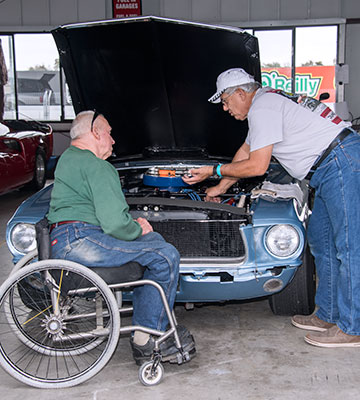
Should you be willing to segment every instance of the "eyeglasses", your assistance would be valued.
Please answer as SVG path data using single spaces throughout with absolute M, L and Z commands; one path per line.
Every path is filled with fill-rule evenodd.
M 226 92 L 226 91 L 223 93 L 228 94 L 227 97 L 221 99 L 221 103 L 224 105 L 228 106 L 228 101 L 229 101 L 228 99 L 235 93 L 237 89 L 233 89 Z
M 91 123 L 91 132 L 93 132 L 93 126 L 95 121 L 99 115 L 102 115 L 96 110 L 94 110 L 94 112 Z

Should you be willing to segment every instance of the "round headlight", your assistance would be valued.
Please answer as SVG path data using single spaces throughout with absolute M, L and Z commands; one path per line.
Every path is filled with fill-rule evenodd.
M 15 226 L 11 232 L 11 242 L 15 249 L 20 253 L 25 254 L 35 249 L 37 244 L 36 241 L 36 237 L 35 226 L 31 224 L 24 223 L 20 223 Z
M 288 257 L 295 253 L 299 246 L 300 242 L 300 238 L 298 233 L 296 229 L 290 225 L 281 224 L 273 226 L 267 233 L 266 238 L 266 244 L 269 251 L 274 255 L 278 257 Z

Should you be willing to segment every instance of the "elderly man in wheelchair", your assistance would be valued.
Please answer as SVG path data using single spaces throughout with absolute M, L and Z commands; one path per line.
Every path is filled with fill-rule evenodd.
M 75 117 L 70 132 L 71 144 L 58 161 L 48 216 L 37 226 L 39 255 L 39 261 L 32 263 L 30 257 L 7 280 L 0 289 L 0 326 L 4 325 L 3 318 L 10 328 L 0 328 L 0 362 L 6 371 L 21 381 L 36 387 L 69 387 L 83 382 L 98 372 L 107 362 L 115 350 L 120 333 L 131 333 L 130 342 L 135 362 L 140 365 L 139 376 L 141 382 L 146 385 L 156 384 L 161 380 L 163 373 L 162 360 L 180 364 L 190 360 L 195 353 L 195 345 L 193 337 L 185 327 L 177 324 L 172 311 L 178 282 L 180 256 L 178 251 L 153 230 L 148 221 L 142 218 L 133 221 L 124 196 L 116 169 L 105 160 L 111 155 L 114 142 L 111 136 L 111 128 L 104 116 L 93 111 L 83 111 Z M 122 290 L 133 288 L 132 307 L 124 307 L 122 303 Z M 133 311 L 132 326 L 120 327 L 120 313 Z M 15 344 L 11 334 L 21 341 L 22 347 Z

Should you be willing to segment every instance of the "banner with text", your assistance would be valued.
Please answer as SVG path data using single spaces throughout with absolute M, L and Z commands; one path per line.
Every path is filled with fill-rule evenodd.
M 141 15 L 141 0 L 113 0 L 113 17 L 115 18 L 119 18 L 136 17 Z
M 335 66 L 310 66 L 306 67 L 297 67 L 295 75 L 295 93 L 307 94 L 308 96 L 318 98 L 321 94 L 325 92 L 329 93 L 330 97 L 326 102 L 335 103 Z M 280 68 L 262 68 L 262 86 L 269 86 L 275 89 L 280 89 L 288 92 L 292 92 L 291 83 L 291 68 L 282 67 Z

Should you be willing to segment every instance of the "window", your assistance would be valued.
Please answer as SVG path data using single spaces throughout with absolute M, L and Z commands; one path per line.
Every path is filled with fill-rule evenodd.
M 329 97 L 326 102 L 333 104 L 336 98 L 335 93 L 335 68 L 337 52 L 337 26 L 327 26 L 325 27 L 308 27 L 296 28 L 296 76 L 298 92 L 305 92 L 312 97 L 318 97 L 323 93 L 328 93 Z
M 26 118 L 48 121 L 56 121 L 74 118 L 75 114 L 63 71 L 60 72 L 59 58 L 56 46 L 51 34 L 45 33 L 30 34 L 21 33 L 17 34 L 0 35 L 9 77 L 9 81 L 5 87 L 5 119 Z M 291 92 L 303 93 L 313 97 L 319 97 L 321 93 L 327 92 L 331 96 L 326 101 L 332 105 L 335 101 L 336 96 L 335 77 L 335 66 L 337 58 L 337 47 L 338 25 L 333 26 L 293 27 L 266 29 L 255 28 L 246 30 L 258 37 L 262 67 L 262 85 Z
M 338 26 L 320 26 L 316 27 L 299 27 L 287 29 L 259 30 L 254 29 L 254 35 L 258 37 L 259 43 L 263 86 L 268 86 L 290 92 L 302 93 L 317 98 L 323 93 L 329 93 L 329 98 L 325 100 L 331 107 L 336 99 L 335 76 L 335 66 L 337 58 L 337 46 Z
M 14 68 L 13 45 L 13 40 L 12 36 L 8 35 L 0 35 L 1 43 L 4 55 L 6 65 L 8 73 L 8 82 L 4 88 L 4 119 L 16 119 L 15 104 L 15 97 L 14 74 Z
M 70 93 L 63 70 L 62 71 L 62 82 L 64 82 L 63 87 L 64 89 L 63 94 L 64 114 L 64 118 L 67 119 L 73 120 L 75 117 L 75 112 L 72 103 L 72 101 Z
M 9 74 L 9 81 L 5 88 L 5 119 L 34 119 L 44 121 L 58 121 L 65 118 L 72 119 L 74 115 L 71 99 L 65 80 L 64 74 L 60 75 L 59 55 L 55 43 L 51 34 L 42 33 L 40 34 L 17 34 L 1 36 L 6 63 Z
M 291 69 L 292 63 L 292 30 L 286 29 L 288 30 L 272 30 L 256 31 L 255 34 L 259 40 L 260 55 L 262 76 L 262 82 L 263 86 L 268 86 L 290 92 L 292 91 Z
M 59 72 L 58 53 L 54 42 L 50 34 L 18 34 L 14 35 L 15 45 L 16 74 L 17 86 L 17 95 L 19 118 L 30 118 L 40 120 L 59 120 L 61 113 L 61 101 Z

